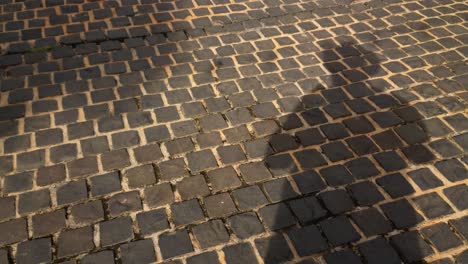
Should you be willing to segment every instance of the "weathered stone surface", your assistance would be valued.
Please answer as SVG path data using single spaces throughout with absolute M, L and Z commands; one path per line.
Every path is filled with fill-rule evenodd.
M 71 0 L 22 1 L 0 0 L 0 69 L 0 210 L 0 263 L 188 263 L 391 263 L 428 261 L 432 263 L 466 262 L 468 230 L 463 212 L 467 209 L 468 119 L 466 114 L 467 78 L 466 2 L 460 1 L 378 1 L 324 0 L 192 1 L 93 1 Z

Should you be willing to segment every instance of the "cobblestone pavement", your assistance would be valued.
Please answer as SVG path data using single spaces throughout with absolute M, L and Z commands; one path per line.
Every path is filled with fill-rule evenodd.
M 217 263 L 439 263 L 468 263 L 468 210 L 467 165 L 468 132 L 467 105 L 468 4 L 461 0 L 388 1 L 314 0 L 193 0 L 165 1 L 139 0 L 105 1 L 65 0 L 0 0 L 0 22 L 1 73 L 0 126 L 0 263 L 9 263 Z

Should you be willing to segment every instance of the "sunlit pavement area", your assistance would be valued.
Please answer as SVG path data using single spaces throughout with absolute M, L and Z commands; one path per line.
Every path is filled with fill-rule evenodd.
M 468 263 L 468 174 L 467 170 L 468 128 L 467 110 L 468 90 L 468 3 L 461 0 L 387 1 L 317 0 L 194 0 L 166 1 L 140 0 L 104 1 L 68 0 L 0 0 L 0 26 L 0 263 L 204 263 L 327 263 L 331 264 L 378 263 Z

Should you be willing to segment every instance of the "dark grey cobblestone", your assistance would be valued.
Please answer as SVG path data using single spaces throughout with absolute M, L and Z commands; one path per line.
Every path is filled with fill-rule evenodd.
M 467 139 L 468 122 L 466 111 L 468 97 L 466 2 L 459 0 L 326 0 L 271 0 L 237 1 L 214 0 L 157 2 L 142 0 L 118 1 L 88 1 L 72 0 L 8 1 L 0 2 L 0 143 L 0 263 L 363 263 L 467 263 Z

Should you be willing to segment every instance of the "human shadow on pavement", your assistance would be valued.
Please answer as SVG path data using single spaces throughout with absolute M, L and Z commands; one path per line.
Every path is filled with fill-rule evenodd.
M 261 256 L 266 264 L 289 262 L 294 256 L 287 243 L 291 243 L 300 257 L 304 257 L 303 263 L 317 263 L 318 255 L 324 256 L 325 263 L 412 263 L 433 254 L 433 250 L 414 227 L 425 220 L 407 197 L 415 192 L 404 171 L 408 168 L 410 163 L 425 163 L 434 159 L 434 155 L 420 144 L 429 138 L 414 122 L 422 119 L 413 107 L 406 107 L 403 97 L 398 100 L 387 90 L 394 89 L 385 79 L 388 74 L 381 65 L 385 57 L 353 42 L 344 42 L 339 45 L 331 44 L 324 50 L 316 53 L 327 72 L 315 80 L 307 80 L 308 94 L 298 100 L 291 98 L 289 102 L 298 101 L 297 105 L 289 106 L 294 112 L 278 120 L 284 131 L 270 137 L 266 163 L 275 179 L 263 185 L 268 195 L 276 191 L 271 198 L 275 204 L 260 209 L 259 213 L 266 226 L 277 234 L 255 241 Z M 433 180 L 429 169 L 423 168 L 413 172 L 413 176 Z M 408 138 L 399 138 L 408 133 Z M 317 82 L 320 77 L 323 85 Z

